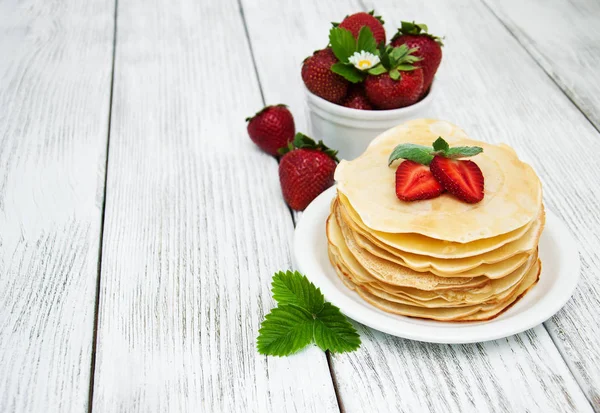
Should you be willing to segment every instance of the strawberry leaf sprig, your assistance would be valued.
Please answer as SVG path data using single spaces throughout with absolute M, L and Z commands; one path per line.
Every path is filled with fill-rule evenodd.
M 398 37 L 404 35 L 421 35 L 429 37 L 441 46 L 444 46 L 443 42 L 443 38 L 434 35 L 428 32 L 428 26 L 425 24 L 412 22 L 402 21 L 401 26 L 396 33 L 392 39 L 392 41 Z
M 391 165 L 395 160 L 402 159 L 407 159 L 425 165 L 429 165 L 435 156 L 441 156 L 445 158 L 455 159 L 467 157 L 471 157 L 483 152 L 483 148 L 476 146 L 460 146 L 451 148 L 447 142 L 442 137 L 438 137 L 431 147 L 409 143 L 400 144 L 395 147 L 388 160 L 388 165 Z
M 332 66 L 331 70 L 353 83 L 358 83 L 363 81 L 366 76 L 366 70 L 380 63 L 377 51 L 377 44 L 370 28 L 364 25 L 360 30 L 358 37 L 355 39 L 349 30 L 339 27 L 334 27 L 330 30 L 329 37 L 330 42 L 333 52 L 339 61 Z M 359 67 L 364 67 L 364 70 Z
M 288 271 L 275 273 L 272 283 L 272 291 L 273 297 L 279 305 L 264 317 L 257 340 L 257 349 L 260 354 L 278 356 L 285 356 L 295 353 L 313 342 L 323 350 L 338 353 L 353 351 L 360 347 L 361 342 L 360 337 L 355 328 L 340 311 L 338 307 L 326 301 L 320 290 L 303 275 L 297 272 Z
M 284 155 L 287 153 L 296 149 L 308 149 L 321 151 L 333 159 L 335 162 L 339 162 L 337 155 L 338 151 L 330 148 L 325 145 L 321 139 L 317 142 L 301 132 L 296 133 L 292 142 L 289 142 L 287 146 L 283 147 L 278 150 L 279 155 Z
M 410 71 L 418 68 L 413 64 L 423 59 L 414 55 L 415 49 L 410 49 L 405 45 L 398 47 L 386 46 L 383 42 L 377 45 L 370 27 L 365 26 L 360 29 L 359 36 L 355 39 L 351 32 L 341 27 L 335 27 L 330 30 L 329 40 L 334 54 L 339 61 L 331 66 L 331 70 L 353 83 L 363 82 L 367 75 L 377 75 L 388 72 L 393 80 L 399 80 L 401 76 L 401 71 Z
M 369 70 L 368 73 L 375 76 L 389 71 L 389 76 L 394 80 L 399 80 L 401 77 L 401 71 L 411 71 L 418 68 L 413 64 L 423 59 L 412 54 L 417 50 L 415 49 L 410 49 L 405 44 L 398 47 L 380 45 L 378 49 L 379 57 L 380 55 L 381 64 Z

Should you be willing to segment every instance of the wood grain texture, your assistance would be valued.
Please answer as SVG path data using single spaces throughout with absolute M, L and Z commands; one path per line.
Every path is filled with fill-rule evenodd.
M 0 412 L 87 412 L 90 376 L 97 274 L 108 126 L 113 38 L 113 2 L 104 0 L 74 1 L 0 1 Z
M 589 216 L 598 206 L 596 195 L 586 189 L 578 176 L 582 172 L 589 183 L 600 171 L 596 165 L 587 171 L 581 164 L 574 172 L 561 162 L 560 152 L 548 147 L 538 147 L 546 140 L 567 144 L 567 136 L 582 135 L 577 147 L 564 149 L 567 162 L 577 163 L 577 154 L 597 138 L 595 131 L 482 3 L 464 0 L 451 5 L 441 1 L 425 3 L 392 0 L 366 5 L 366 10 L 373 8 L 385 18 L 389 36 L 401 20 L 425 21 L 436 34 L 447 35 L 444 61 L 438 77 L 439 95 L 429 116 L 450 120 L 461 125 L 475 138 L 495 142 L 507 141 L 532 162 L 544 181 L 548 206 L 562 216 L 575 233 L 583 233 L 591 247 L 587 252 L 592 260 L 598 260 L 593 251 L 598 245 L 592 234 L 600 228 L 598 220 Z M 371 411 L 590 411 L 590 406 L 544 328 L 540 327 L 508 339 L 476 345 L 452 346 L 428 345 L 399 339 L 359 326 L 364 345 L 357 353 L 333 356 L 332 364 L 343 409 L 348 412 Z M 268 5 L 260 0 L 242 0 L 264 94 L 268 101 L 289 103 L 296 117 L 303 109 L 303 91 L 300 75 L 300 61 L 313 50 L 321 47 L 329 27 L 327 23 L 359 9 L 352 1 L 330 3 L 307 1 L 296 7 L 294 2 L 283 1 Z M 589 301 L 584 318 L 589 333 L 584 342 L 572 328 L 570 341 L 578 344 L 582 354 L 598 355 L 593 334 L 599 332 L 593 319 L 599 308 L 596 292 L 582 294 L 582 289 L 592 288 L 597 265 L 588 284 L 582 285 L 577 294 L 558 318 L 565 320 L 564 313 L 575 316 L 578 299 L 585 295 Z M 594 360 L 578 359 L 578 365 L 593 378 L 596 374 Z M 278 50 L 286 50 L 287 54 L 279 53 L 278 65 L 270 64 L 269 55 Z M 566 184 L 575 181 L 575 187 Z
M 600 82 L 599 78 L 600 56 L 600 3 L 592 0 L 553 0 L 549 1 L 537 0 L 529 1 L 507 0 L 484 0 L 487 5 L 502 21 L 508 29 L 572 100 L 595 125 L 600 131 Z
M 427 22 L 433 32 L 447 37 L 444 58 L 439 73 L 440 86 L 438 98 L 432 108 L 432 115 L 458 123 L 474 138 L 492 142 L 507 142 L 537 170 L 544 187 L 544 196 L 547 207 L 559 215 L 578 239 L 582 264 L 581 281 L 573 297 L 561 311 L 545 324 L 551 336 L 594 409 L 600 410 L 599 386 L 600 380 L 600 327 L 597 321 L 600 315 L 600 241 L 597 234 L 600 229 L 600 201 L 598 192 L 590 189 L 589 182 L 598 182 L 600 166 L 592 162 L 581 162 L 581 154 L 587 154 L 592 160 L 600 156 L 600 149 L 594 144 L 600 137 L 595 129 L 554 83 L 483 4 L 465 0 L 448 4 L 442 1 L 429 2 L 427 6 L 406 1 L 385 0 L 376 2 L 380 14 L 406 20 L 416 19 Z M 539 379 L 545 382 L 553 376 L 543 377 Z M 552 394 L 561 394 L 558 389 Z
M 255 345 L 259 324 L 274 304 L 269 293 L 273 272 L 290 267 L 290 246 L 293 229 L 291 216 L 281 197 L 275 159 L 260 152 L 247 136 L 244 119 L 262 105 L 237 1 L 212 2 L 152 0 L 119 2 L 115 76 L 107 189 L 96 369 L 93 404 L 93 412 L 226 412 L 339 411 L 325 355 L 314 346 L 291 358 L 275 358 L 258 355 Z
M 358 352 L 345 355 L 334 355 L 332 360 L 342 406 L 345 412 L 362 412 L 369 406 L 374 406 L 369 411 L 388 412 L 525 412 L 588 412 L 592 410 L 543 326 L 539 326 L 524 333 L 504 339 L 470 345 L 445 345 L 421 343 L 390 336 L 357 324 L 364 344 Z

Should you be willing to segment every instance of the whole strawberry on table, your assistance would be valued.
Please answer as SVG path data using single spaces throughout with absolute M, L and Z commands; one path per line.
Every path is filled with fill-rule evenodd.
M 322 141 L 316 142 L 302 133 L 295 133 L 295 123 L 292 115 L 285 105 L 280 104 L 265 107 L 251 117 L 246 118 L 248 134 L 253 142 L 265 152 L 271 155 L 281 155 L 279 166 L 280 183 L 285 201 L 294 210 L 304 210 L 312 200 L 325 190 L 334 184 L 334 174 L 338 160 L 336 156 L 337 152 L 325 146 Z
M 297 133 L 293 142 L 279 152 L 283 155 L 279 164 L 279 177 L 284 199 L 293 210 L 303 210 L 321 193 L 334 184 L 334 173 L 338 162 L 337 151 L 331 149 L 324 145 L 322 141 L 316 142 L 304 134 Z
M 428 93 L 442 58 L 442 42 L 440 38 L 429 33 L 427 25 L 403 21 L 392 41 L 387 46 L 383 19 L 372 12 L 368 13 L 361 12 L 348 16 L 339 24 L 335 23 L 329 34 L 329 47 L 316 51 L 303 62 L 301 73 L 305 85 L 310 92 L 333 103 L 355 109 L 364 110 L 378 110 L 402 108 L 416 103 L 425 97 Z

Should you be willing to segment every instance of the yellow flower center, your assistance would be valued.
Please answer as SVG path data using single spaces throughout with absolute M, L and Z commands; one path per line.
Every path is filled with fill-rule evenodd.
M 371 61 L 369 60 L 360 60 L 358 63 L 358 65 L 361 69 L 367 67 L 371 66 Z

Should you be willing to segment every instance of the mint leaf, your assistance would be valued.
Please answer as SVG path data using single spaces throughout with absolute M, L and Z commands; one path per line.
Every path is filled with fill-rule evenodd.
M 284 356 L 289 355 L 298 351 L 313 341 L 314 321 L 312 314 L 302 308 L 292 305 L 280 305 L 267 314 L 261 326 L 257 340 L 257 347 L 260 354 L 280 356 Z
M 330 30 L 329 36 L 329 40 L 333 51 L 338 60 L 343 63 L 347 63 L 349 58 L 356 50 L 356 41 L 351 32 L 343 28 L 335 27 Z
M 444 155 L 449 158 L 456 158 L 469 157 L 474 156 L 482 152 L 483 152 L 483 148 L 475 146 L 470 147 L 457 147 L 451 148 L 446 151 Z
M 316 344 L 323 350 L 338 353 L 353 351 L 360 347 L 361 342 L 360 337 L 353 326 L 340 311 L 338 307 L 326 302 L 323 308 L 315 320 L 314 329 L 314 339 Z
M 277 301 L 279 305 L 292 304 L 305 309 L 312 314 L 318 313 L 323 309 L 324 301 L 324 297 L 319 288 L 318 288 L 304 276 L 297 272 L 288 271 L 286 272 L 279 272 L 275 273 L 272 283 L 272 290 L 273 298 Z
M 395 147 L 388 160 L 388 165 L 391 165 L 395 160 L 400 159 L 406 159 L 426 165 L 430 165 L 429 164 L 433 158 L 432 152 L 432 148 L 420 145 L 409 143 L 404 143 L 406 144 L 401 144 Z
M 359 70 L 353 66 L 349 65 L 339 62 L 337 62 L 331 66 L 331 70 L 335 73 L 339 74 L 347 80 L 353 83 L 358 83 L 364 80 L 365 75 Z
M 441 137 L 437 137 L 439 138 L 433 143 L 433 150 L 437 152 L 447 152 L 449 148 L 449 144 Z
M 368 26 L 364 26 L 360 29 L 356 45 L 356 51 L 366 51 L 371 53 L 375 53 L 377 49 L 377 44 L 375 39 L 371 30 Z

